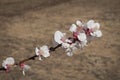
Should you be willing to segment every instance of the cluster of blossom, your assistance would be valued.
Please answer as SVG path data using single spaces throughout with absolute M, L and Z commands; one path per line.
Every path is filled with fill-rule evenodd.
M 71 31 L 73 35 L 70 37 L 66 38 L 66 33 L 62 33 L 61 31 L 56 31 L 54 34 L 54 41 L 56 45 L 53 47 L 48 48 L 48 46 L 47 45 L 43 45 L 43 46 L 39 48 L 37 46 L 35 49 L 35 55 L 29 58 L 23 60 L 18 63 L 16 63 L 13 57 L 9 57 L 5 59 L 7 60 L 3 60 L 2 67 L 1 69 L 0 67 L 0 70 L 6 70 L 4 71 L 9 72 L 11 67 L 18 66 L 22 69 L 23 75 L 25 75 L 25 71 L 30 69 L 30 66 L 25 64 L 25 62 L 31 60 L 35 60 L 36 57 L 39 57 L 39 60 L 42 60 L 42 57 L 45 57 L 46 58 L 50 56 L 50 52 L 54 51 L 58 48 L 60 47 L 64 48 L 66 53 L 67 53 L 68 56 L 72 56 L 73 55 L 73 51 L 76 49 L 77 49 L 81 48 L 80 49 L 86 46 L 87 46 L 88 42 L 95 38 L 98 38 L 102 36 L 102 33 L 100 29 L 100 24 L 94 21 L 95 20 L 90 20 L 86 23 L 82 23 L 81 21 L 77 20 L 76 23 L 71 25 L 69 31 Z
M 18 66 L 22 69 L 23 75 L 25 75 L 25 71 L 31 68 L 30 67 L 30 66 L 25 64 L 24 62 L 22 63 L 17 64 L 19 63 L 15 63 L 15 61 L 13 57 L 10 57 L 6 58 L 4 61 L 3 59 L 2 68 L 0 68 L 0 70 L 6 70 L 4 71 L 9 72 L 11 67 L 15 67 Z
M 76 49 L 85 47 L 86 45 L 87 47 L 88 42 L 94 39 L 94 38 L 98 38 L 102 36 L 102 33 L 100 29 L 100 24 L 94 21 L 95 20 L 90 20 L 86 23 L 82 23 L 81 21 L 77 20 L 76 23 L 71 25 L 69 31 L 71 31 L 73 35 L 71 36 L 73 37 L 70 37 L 66 38 L 66 33 L 63 33 L 59 31 L 56 31 L 54 35 L 54 39 L 57 44 L 63 46 L 61 47 L 65 48 L 68 56 L 72 56 L 73 55 L 73 51 Z

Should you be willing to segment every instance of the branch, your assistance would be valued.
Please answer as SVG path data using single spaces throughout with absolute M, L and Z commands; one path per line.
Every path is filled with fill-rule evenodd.
M 62 44 L 58 44 L 58 45 L 54 47 L 50 47 L 49 49 L 50 51 L 54 51 L 58 48 L 62 46 Z
M 1 66 L 0 71 L 6 71 L 6 70 L 3 66 L 2 68 Z
M 39 56 L 35 55 L 31 57 L 23 60 L 19 62 L 19 64 L 18 65 L 27 61 L 31 60 L 35 60 L 35 58 Z

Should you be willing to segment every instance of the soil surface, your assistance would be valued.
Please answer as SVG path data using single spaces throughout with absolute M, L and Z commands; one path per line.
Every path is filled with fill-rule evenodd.
M 71 33 L 69 32 L 69 28 L 72 23 L 75 23 L 76 20 L 83 20 L 81 21 L 86 22 L 91 19 L 92 19 L 100 23 L 101 25 L 101 30 L 103 34 L 102 38 L 96 39 L 89 43 L 88 42 L 88 46 L 81 50 L 77 50 L 75 51 L 73 56 L 72 57 L 68 57 L 62 48 L 57 49 L 55 52 L 52 52 L 50 57 L 45 59 L 44 58 L 42 62 L 37 59 L 32 61 L 28 61 L 27 64 L 31 66 L 31 70 L 30 70 L 26 72 L 26 76 L 23 76 L 22 73 L 21 69 L 17 67 L 13 69 L 8 73 L 1 71 L 0 72 L 0 80 L 120 80 L 120 24 L 120 0 L 0 0 L 0 64 L 2 64 L 2 61 L 6 58 L 10 56 L 14 57 L 17 62 L 21 60 L 29 57 L 35 54 L 34 50 L 36 46 L 48 45 L 49 47 L 53 46 L 53 35 L 56 30 L 59 30 L 67 33 L 67 35 L 71 36 Z

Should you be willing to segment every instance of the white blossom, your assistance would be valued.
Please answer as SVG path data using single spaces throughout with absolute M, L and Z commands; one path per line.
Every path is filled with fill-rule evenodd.
M 6 58 L 4 61 L 3 59 L 2 68 L 3 66 L 6 70 L 7 69 L 7 65 L 14 65 L 15 61 L 13 57 L 10 57 Z

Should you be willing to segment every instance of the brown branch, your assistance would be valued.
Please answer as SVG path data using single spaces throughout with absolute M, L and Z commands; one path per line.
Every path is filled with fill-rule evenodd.
M 31 57 L 23 60 L 18 63 L 19 66 L 20 64 L 30 60 L 35 60 L 35 58 L 39 56 L 35 55 Z
M 0 71 L 6 71 L 6 70 L 3 66 L 2 68 L 1 66 Z
M 39 56 L 35 55 L 33 56 L 28 58 L 20 61 L 18 61 L 20 62 L 13 64 L 18 66 L 22 64 L 20 63 L 24 63 L 30 60 L 35 60 L 35 58 Z M 54 51 L 58 48 L 62 46 L 62 44 L 58 44 L 58 45 L 54 47 L 50 47 L 49 49 L 51 51 L 49 52 Z M 1 66 L 0 71 L 5 71 L 6 70 L 3 66 L 2 68 Z
M 58 44 L 58 45 L 54 47 L 50 47 L 49 49 L 51 51 L 49 52 L 54 51 L 58 48 L 62 46 L 62 44 Z

